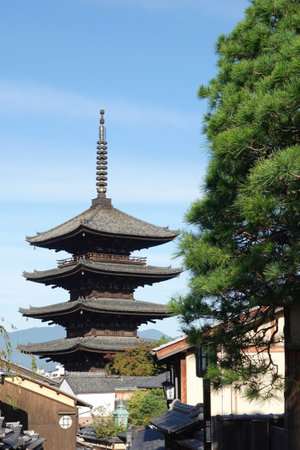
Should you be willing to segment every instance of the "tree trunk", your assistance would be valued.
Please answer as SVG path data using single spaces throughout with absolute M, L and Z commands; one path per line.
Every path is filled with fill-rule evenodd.
M 296 303 L 285 308 L 285 327 L 284 331 L 285 341 L 285 374 L 286 378 L 285 399 L 285 450 L 299 450 L 300 436 L 300 304 Z

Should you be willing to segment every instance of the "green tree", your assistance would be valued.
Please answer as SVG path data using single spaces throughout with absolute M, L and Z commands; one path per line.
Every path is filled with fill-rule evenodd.
M 292 410 L 292 405 L 300 407 L 300 370 L 294 362 L 299 355 L 300 335 L 292 319 L 299 317 L 300 271 L 299 257 L 300 227 L 300 150 L 299 143 L 300 115 L 299 110 L 300 74 L 299 0 L 253 0 L 246 10 L 244 18 L 228 36 L 221 35 L 217 43 L 218 73 L 206 86 L 200 86 L 199 97 L 209 99 L 209 110 L 204 119 L 204 130 L 210 144 L 210 162 L 205 180 L 203 197 L 192 205 L 186 216 L 187 222 L 193 225 L 193 231 L 181 233 L 179 254 L 183 257 L 185 266 L 191 273 L 188 294 L 171 302 L 174 312 L 180 315 L 184 330 L 197 347 L 209 339 L 211 348 L 224 348 L 223 359 L 219 359 L 215 351 L 210 353 L 211 365 L 208 375 L 214 388 L 234 382 L 238 386 L 246 385 L 249 398 L 269 397 L 273 388 L 279 388 L 282 383 L 270 353 L 261 352 L 280 340 L 280 336 L 265 325 L 275 316 L 276 307 L 285 308 L 285 349 L 287 365 L 286 416 L 289 427 L 286 448 L 295 450 L 300 439 L 296 431 L 300 429 L 300 414 Z M 248 346 L 256 348 L 257 354 L 254 360 L 247 351 Z M 210 327 L 215 321 L 219 325 L 211 332 Z
M 126 427 L 119 425 L 115 423 L 114 418 L 110 412 L 108 415 L 107 408 L 100 406 L 95 411 L 92 415 L 93 423 L 93 427 L 99 437 L 106 439 L 110 437 L 114 437 L 118 436 L 118 434 L 126 429 Z
M 149 424 L 150 419 L 159 415 L 167 411 L 167 403 L 162 389 L 157 388 L 144 391 L 136 391 L 131 397 L 128 401 L 127 409 L 130 414 L 129 419 L 129 423 L 135 425 L 145 425 Z
M 0 348 L 1 368 L 5 367 L 8 371 L 8 365 L 10 358 L 12 354 L 12 348 L 8 333 L 4 325 L 0 325 L 0 335 L 3 339 L 3 347 Z M 4 321 L 3 317 L 2 319 L 1 318 L 2 322 Z
M 105 368 L 107 372 L 113 375 L 136 376 L 147 376 L 156 375 L 165 371 L 167 367 L 163 366 L 159 367 L 154 367 L 151 354 L 151 349 L 155 346 L 161 345 L 158 342 L 154 345 L 145 346 L 141 346 L 131 349 L 125 349 L 124 352 L 116 354 L 108 354 L 104 357 L 108 362 Z

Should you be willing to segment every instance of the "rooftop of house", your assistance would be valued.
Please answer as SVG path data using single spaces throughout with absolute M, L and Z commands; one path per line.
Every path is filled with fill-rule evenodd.
M 172 434 L 177 435 L 182 433 L 188 429 L 192 429 L 195 424 L 199 424 L 204 422 L 204 409 L 203 404 L 199 403 L 195 406 L 182 403 L 177 399 L 172 402 L 168 411 L 154 418 L 150 419 L 150 423 L 156 427 L 161 432 L 168 435 Z
M 58 395 L 56 396 L 61 396 L 60 402 L 64 403 L 64 396 L 72 400 L 76 406 L 83 406 L 90 407 L 89 404 L 79 399 L 75 396 L 61 391 L 59 388 L 59 382 L 49 377 L 44 376 L 39 374 L 32 370 L 25 368 L 24 367 L 6 360 L 1 360 L 2 366 L 3 364 L 3 369 L 7 369 L 8 373 L 4 383 L 9 382 L 16 384 L 21 388 L 23 384 L 26 384 L 26 388 L 33 391 L 41 387 L 44 387 L 43 391 L 43 395 L 52 397 L 53 391 Z
M 93 427 L 89 426 L 85 427 L 81 427 L 78 433 L 78 444 L 82 445 L 85 447 L 83 448 L 95 448 L 93 444 L 91 447 L 90 447 L 88 443 L 92 443 L 97 445 L 97 449 L 101 444 L 103 445 L 99 448 L 106 448 L 108 447 L 104 444 L 108 444 L 110 449 L 111 448 L 115 448 L 117 443 L 122 443 L 122 440 L 119 439 L 119 437 L 111 437 L 105 438 L 99 437 Z
M 126 390 L 134 390 L 138 388 L 144 389 L 157 388 L 162 388 L 164 382 L 167 378 L 167 372 L 156 376 L 108 376 L 103 372 L 66 372 L 64 379 L 70 386 L 75 395 L 91 393 L 107 393 Z
M 184 335 L 166 343 L 152 349 L 151 352 L 155 361 L 158 363 L 161 361 L 164 363 L 164 359 L 171 357 L 181 352 L 184 352 L 193 346 L 188 342 L 188 337 Z
M 132 450 L 139 450 L 145 448 L 152 450 L 161 450 L 165 448 L 190 449 L 204 450 L 204 437 L 202 429 L 204 424 L 203 405 L 199 404 L 195 406 L 183 404 L 178 399 L 172 402 L 169 410 L 165 413 L 151 419 L 150 422 L 151 426 L 147 426 L 137 432 L 136 435 L 133 434 Z
M 32 430 L 23 431 L 23 425 L 18 422 L 5 422 L 5 417 L 0 417 L 0 447 L 4 449 L 23 449 L 40 450 L 42 449 L 42 445 L 46 438 L 39 437 L 39 435 Z
M 137 432 L 134 438 L 132 443 L 131 450 L 139 450 L 144 448 L 148 450 L 165 450 L 165 438 L 163 434 L 159 431 L 148 426 L 146 426 Z
M 8 360 L 0 359 L 0 365 L 3 369 L 8 371 L 8 376 L 15 376 L 19 375 L 25 378 L 31 379 L 41 383 L 44 385 L 48 385 L 58 389 L 59 383 L 57 380 L 45 376 L 39 373 L 32 369 L 29 369 L 25 367 Z

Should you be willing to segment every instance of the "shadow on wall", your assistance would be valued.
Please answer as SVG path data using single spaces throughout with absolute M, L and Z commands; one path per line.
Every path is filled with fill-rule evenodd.
M 0 402 L 0 415 L 5 417 L 6 422 L 14 422 L 18 421 L 23 425 L 23 429 L 27 430 L 28 428 L 28 416 L 27 412 L 22 409 L 5 402 L 1 401 Z

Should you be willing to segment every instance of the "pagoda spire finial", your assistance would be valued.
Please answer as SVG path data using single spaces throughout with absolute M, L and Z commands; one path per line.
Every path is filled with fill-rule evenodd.
M 106 131 L 104 125 L 104 115 L 105 111 L 101 108 L 100 113 L 99 141 L 97 141 L 97 155 L 96 180 L 97 180 L 96 184 L 97 188 L 98 197 L 106 198 L 107 184 L 107 152 Z

